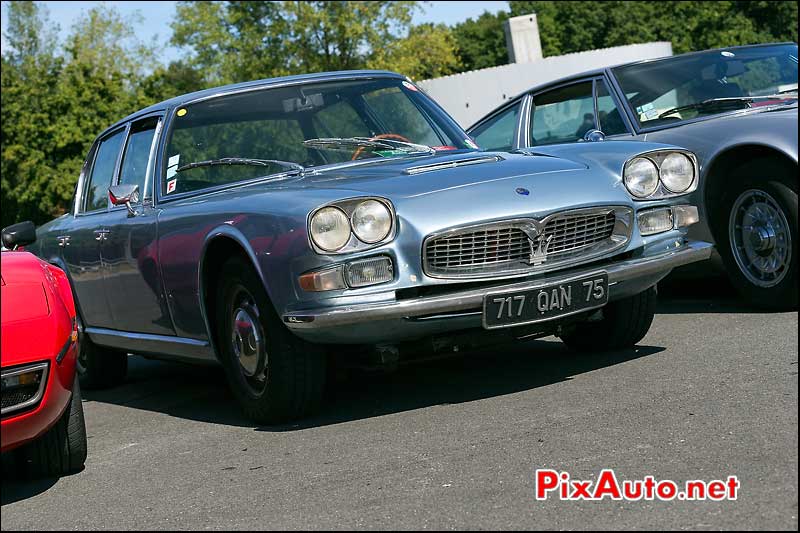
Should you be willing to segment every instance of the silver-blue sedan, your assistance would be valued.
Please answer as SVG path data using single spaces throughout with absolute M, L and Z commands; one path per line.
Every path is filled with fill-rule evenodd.
M 692 53 L 587 72 L 531 89 L 484 117 L 467 130 L 482 148 L 493 149 L 534 148 L 589 139 L 638 140 L 669 143 L 689 148 L 697 155 L 699 166 L 699 185 L 688 200 L 700 208 L 701 222 L 690 230 L 690 237 L 716 242 L 715 264 L 723 266 L 732 282 L 750 302 L 775 309 L 796 309 L 798 300 L 798 95 L 798 44 L 786 43 L 729 48 Z M 659 169 L 662 174 L 681 167 L 672 165 Z
M 320 405 L 329 354 L 393 365 L 411 340 L 432 339 L 436 351 L 501 339 L 557 335 L 574 349 L 592 351 L 631 347 L 646 335 L 654 315 L 657 282 L 677 266 L 709 258 L 711 245 L 686 239 L 687 228 L 698 221 L 698 210 L 687 200 L 699 181 L 694 154 L 665 144 L 633 142 L 564 144 L 518 153 L 480 151 L 454 120 L 407 78 L 390 72 L 357 71 L 308 75 L 251 82 L 184 95 L 137 112 L 102 132 L 91 147 L 78 182 L 72 211 L 38 229 L 37 240 L 26 247 L 67 271 L 76 296 L 83 335 L 80 369 L 88 385 L 109 385 L 125 377 L 127 351 L 199 363 L 220 362 L 245 413 L 259 422 L 273 422 L 305 416 Z

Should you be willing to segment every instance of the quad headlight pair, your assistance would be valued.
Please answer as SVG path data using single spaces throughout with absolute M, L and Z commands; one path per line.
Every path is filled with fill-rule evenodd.
M 665 198 L 688 193 L 697 188 L 697 167 L 696 158 L 690 152 L 672 151 L 657 151 L 635 157 L 626 163 L 623 172 L 623 183 L 634 198 L 644 200 Z
M 309 217 L 309 234 L 313 245 L 322 253 L 341 253 L 364 249 L 385 241 L 392 236 L 394 229 L 394 212 L 388 201 L 374 198 L 341 201 L 318 209 Z

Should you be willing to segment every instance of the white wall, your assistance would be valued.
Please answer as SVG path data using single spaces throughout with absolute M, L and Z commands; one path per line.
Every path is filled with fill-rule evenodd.
M 497 106 L 532 87 L 586 71 L 640 60 L 672 56 L 671 42 L 654 42 L 608 48 L 544 58 L 530 63 L 515 63 L 417 82 L 420 86 L 440 104 L 465 128 L 471 125 Z

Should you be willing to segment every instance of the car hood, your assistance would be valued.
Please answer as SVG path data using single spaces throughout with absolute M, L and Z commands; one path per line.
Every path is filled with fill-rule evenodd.
M 4 324 L 42 317 L 50 314 L 50 306 L 45 285 L 45 273 L 41 263 L 36 257 L 27 252 L 3 252 L 2 259 L 2 306 L 0 306 L 0 321 Z

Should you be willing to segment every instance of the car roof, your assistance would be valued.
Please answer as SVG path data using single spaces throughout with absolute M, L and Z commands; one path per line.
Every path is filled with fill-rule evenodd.
M 265 88 L 305 82 L 315 82 L 332 81 L 341 79 L 379 77 L 404 79 L 408 78 L 398 73 L 384 70 L 349 70 L 347 71 L 335 71 L 276 77 L 237 83 L 214 87 L 180 95 L 152 105 L 137 111 L 116 122 L 105 130 L 100 136 L 137 117 L 172 108 L 197 100 L 249 89 Z
M 564 84 L 577 79 L 588 77 L 602 76 L 606 71 L 612 70 L 619 67 L 654 62 L 676 58 L 702 54 L 714 51 L 764 47 L 797 44 L 792 42 L 776 42 L 751 45 L 742 45 L 701 50 L 670 56 L 666 56 L 623 63 L 608 66 L 584 71 L 531 87 L 525 90 L 499 105 L 484 115 L 466 129 L 468 132 L 491 115 L 504 108 L 512 105 L 526 94 L 546 88 Z

